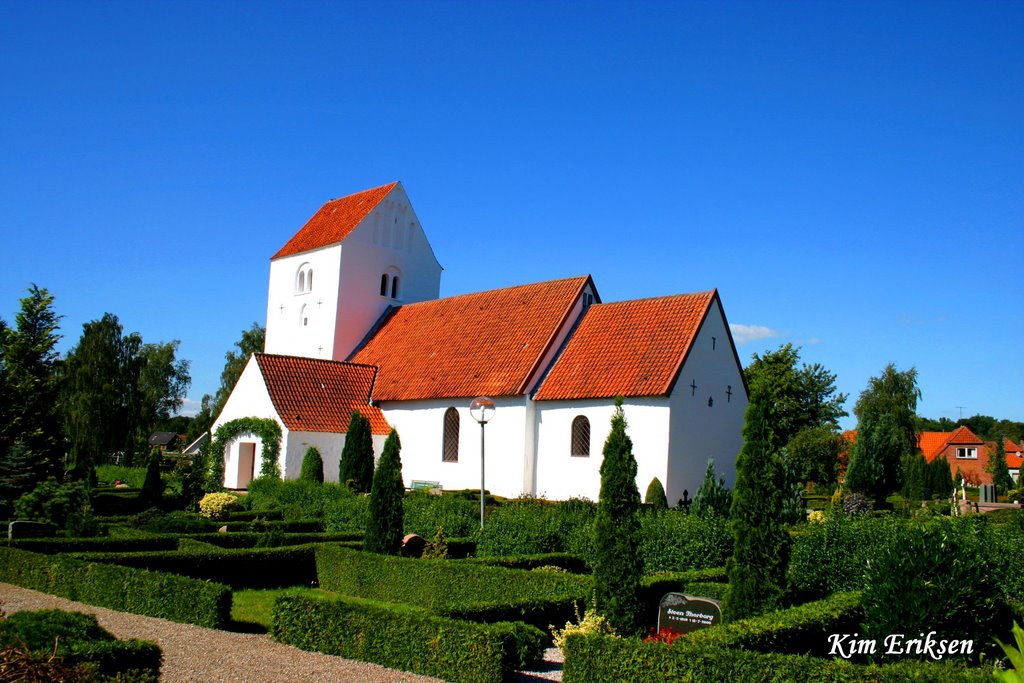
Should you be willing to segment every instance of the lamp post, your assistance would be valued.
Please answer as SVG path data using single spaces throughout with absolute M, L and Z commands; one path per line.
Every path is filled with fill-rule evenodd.
M 487 422 L 492 418 L 495 411 L 495 404 L 489 397 L 477 397 L 471 403 L 469 408 L 471 416 L 481 425 L 481 474 L 480 497 L 480 524 L 481 530 L 484 526 L 485 494 L 485 452 L 484 429 Z

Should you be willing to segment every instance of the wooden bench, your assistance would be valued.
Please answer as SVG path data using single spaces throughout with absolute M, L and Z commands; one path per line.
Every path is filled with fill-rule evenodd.
M 442 489 L 441 482 L 431 481 L 412 480 L 410 489 L 414 491 L 423 490 Z

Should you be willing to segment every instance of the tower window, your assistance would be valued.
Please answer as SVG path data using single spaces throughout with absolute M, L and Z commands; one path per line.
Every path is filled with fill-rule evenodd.
M 581 415 L 574 418 L 571 428 L 571 456 L 576 457 L 589 457 L 590 453 L 590 423 L 587 417 Z
M 307 327 L 309 322 L 308 315 L 308 307 L 305 305 L 303 305 L 300 312 L 300 327 Z
M 388 283 L 389 277 L 387 273 L 383 273 L 381 277 L 380 288 L 380 296 L 387 296 L 388 290 Z
M 295 282 L 295 294 L 301 294 L 311 291 L 313 282 L 313 275 L 311 267 L 309 263 L 303 263 L 297 270 Z
M 458 462 L 458 449 L 460 417 L 455 407 L 450 407 L 444 412 L 442 462 Z
M 392 279 L 391 288 L 391 298 L 396 299 L 398 298 L 399 277 L 395 275 Z

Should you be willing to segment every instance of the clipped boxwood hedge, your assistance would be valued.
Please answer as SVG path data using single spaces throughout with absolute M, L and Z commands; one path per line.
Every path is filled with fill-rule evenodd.
M 28 651 L 34 660 L 45 661 L 56 655 L 64 666 L 88 665 L 100 680 L 114 679 L 119 681 L 134 680 L 157 681 L 162 659 L 161 649 L 154 643 L 138 640 L 117 640 L 99 625 L 95 615 L 50 609 L 18 612 L 0 621 L 0 647 L 11 647 Z
M 391 668 L 432 676 L 457 683 L 497 683 L 513 680 L 515 670 L 541 657 L 545 636 L 539 630 L 521 623 L 482 624 L 446 618 L 431 614 L 424 609 L 345 597 L 321 597 L 292 595 L 279 597 L 273 606 L 271 632 L 274 640 L 304 649 L 375 663 Z
M 941 681 L 945 683 L 990 683 L 993 679 L 992 669 L 968 669 L 951 664 L 907 660 L 885 665 L 860 665 L 839 659 L 823 659 L 805 655 L 764 653 L 713 646 L 694 646 L 678 641 L 669 647 L 662 643 L 593 635 L 573 634 L 566 639 L 563 679 L 564 683 L 644 683 L 726 681 L 742 681 L 746 683 L 917 683 Z
M 231 586 L 231 590 L 252 589 L 264 589 L 313 584 L 317 579 L 313 545 L 288 546 L 273 548 L 225 549 L 190 539 L 182 539 L 182 550 L 133 553 L 83 553 L 72 556 L 84 561 L 103 563 L 170 573 Z
M 440 614 L 457 615 L 465 619 L 482 620 L 517 618 L 544 628 L 553 623 L 561 623 L 575 615 L 574 603 L 585 601 L 591 592 L 591 581 L 589 577 L 565 573 L 525 571 L 463 562 L 414 559 L 372 554 L 334 546 L 316 546 L 317 572 L 321 588 L 346 595 L 388 602 L 420 606 Z
M 540 554 L 518 556 L 469 558 L 467 562 L 491 566 L 496 566 L 513 569 L 523 569 L 530 570 L 545 566 L 553 566 L 560 567 L 570 572 L 580 574 L 587 574 L 591 571 L 582 557 L 568 553 L 546 553 Z
M 88 538 L 37 538 L 11 539 L 6 541 L 6 546 L 38 553 L 104 552 L 132 552 L 166 550 L 173 550 L 177 548 L 179 535 L 173 534 L 163 534 L 129 538 L 92 537 Z
M 107 608 L 215 628 L 221 628 L 230 621 L 231 593 L 227 586 L 177 575 L 110 564 L 92 563 L 58 555 L 51 556 L 0 546 L 0 581 L 90 604 Z

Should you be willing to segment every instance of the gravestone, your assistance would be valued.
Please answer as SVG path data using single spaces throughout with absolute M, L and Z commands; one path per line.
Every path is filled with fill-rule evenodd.
M 8 539 L 26 538 L 51 537 L 56 536 L 57 527 L 53 524 L 30 521 L 10 521 L 8 525 Z
M 685 633 L 719 624 L 722 619 L 721 602 L 712 599 L 687 595 L 680 593 L 667 593 L 659 603 L 658 624 L 658 632 L 666 629 L 674 633 Z
M 985 503 L 997 503 L 996 488 L 994 484 L 980 484 L 980 502 Z

